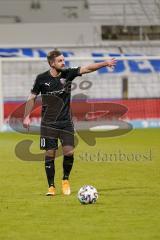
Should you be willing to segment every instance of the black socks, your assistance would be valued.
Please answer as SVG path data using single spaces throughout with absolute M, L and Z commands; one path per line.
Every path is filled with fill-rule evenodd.
M 45 156 L 45 169 L 48 182 L 49 187 L 53 186 L 54 187 L 55 187 L 54 182 L 55 170 L 54 157 Z M 64 156 L 63 161 L 63 180 L 68 180 L 69 178 L 70 173 L 73 165 L 74 157 L 73 155 L 69 156 Z
M 49 187 L 53 186 L 54 188 L 54 180 L 55 170 L 54 159 L 53 157 L 45 156 L 45 166 L 46 174 L 48 182 Z
M 63 180 L 68 180 L 69 178 L 70 173 L 72 168 L 74 159 L 73 155 L 69 155 L 71 156 L 64 156 L 63 161 Z

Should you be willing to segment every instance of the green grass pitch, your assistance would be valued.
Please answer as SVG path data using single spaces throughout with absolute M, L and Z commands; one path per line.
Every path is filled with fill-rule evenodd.
M 7 240 L 68 240 L 72 239 L 79 240 L 95 240 L 99 239 L 120 240 L 156 240 L 160 239 L 160 129 L 148 129 L 144 130 L 134 130 L 126 135 L 120 137 L 101 139 L 97 139 L 96 145 L 92 147 L 88 145 L 79 138 L 79 143 L 75 151 L 75 164 L 70 179 L 72 190 L 71 196 L 62 196 L 61 191 L 62 163 L 62 157 L 56 158 L 56 181 L 57 195 L 54 197 L 46 197 L 47 185 L 44 169 L 44 163 L 41 161 L 23 161 L 17 158 L 15 152 L 15 147 L 17 143 L 24 139 L 32 139 L 34 142 L 31 148 L 31 152 L 35 154 L 42 153 L 38 150 L 39 144 L 39 140 L 38 136 L 32 136 L 15 133 L 0 133 L 0 140 L 0 239 Z M 82 185 L 90 184 L 96 187 L 99 193 L 99 198 L 96 204 L 86 205 L 81 205 L 77 199 L 77 192 Z M 117 154 L 121 152 L 125 154 L 129 158 L 119 159 Z M 98 152 L 102 154 L 96 157 Z

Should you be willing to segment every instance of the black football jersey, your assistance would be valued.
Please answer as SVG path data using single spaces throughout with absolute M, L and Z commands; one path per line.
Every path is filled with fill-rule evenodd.
M 54 77 L 51 75 L 49 70 L 37 76 L 32 89 L 31 88 L 31 93 L 35 94 L 37 95 L 41 93 L 42 99 L 42 122 L 47 123 L 55 124 L 53 123 L 64 121 L 70 121 L 71 119 L 70 105 L 71 93 L 71 86 L 72 80 L 78 76 L 81 76 L 80 71 L 80 67 L 75 67 L 77 68 L 66 68 L 62 70 L 61 71 L 58 76 Z

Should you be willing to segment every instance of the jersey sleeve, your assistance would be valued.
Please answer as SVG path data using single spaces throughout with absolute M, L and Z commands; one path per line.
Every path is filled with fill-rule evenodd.
M 73 67 L 75 68 L 71 68 L 67 69 L 69 70 L 69 79 L 72 80 L 77 77 L 80 76 L 82 76 L 82 74 L 80 74 L 80 67 Z
M 39 79 L 40 81 L 39 76 L 37 76 L 34 82 L 33 86 L 31 90 L 31 93 L 38 95 L 40 92 L 41 91 L 40 87 L 40 83 Z

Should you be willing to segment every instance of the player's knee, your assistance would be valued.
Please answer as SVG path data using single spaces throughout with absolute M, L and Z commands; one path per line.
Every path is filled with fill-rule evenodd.
M 45 154 L 46 158 L 47 157 L 55 158 L 55 150 L 47 150 Z
M 72 156 L 74 153 L 74 148 L 71 146 L 64 146 L 63 149 L 63 155 L 66 156 Z
M 66 151 L 64 152 L 64 156 L 73 156 L 74 155 L 74 151 L 72 150 L 68 151 Z

